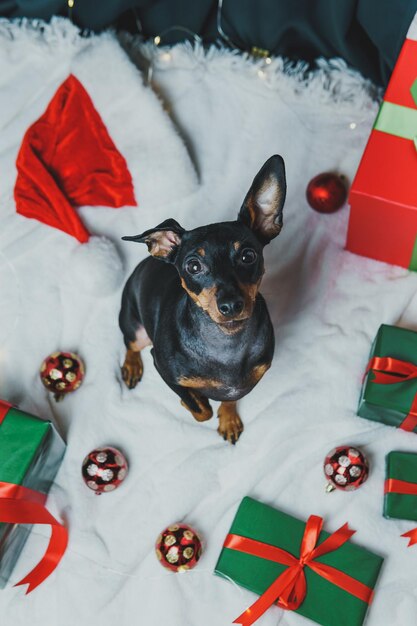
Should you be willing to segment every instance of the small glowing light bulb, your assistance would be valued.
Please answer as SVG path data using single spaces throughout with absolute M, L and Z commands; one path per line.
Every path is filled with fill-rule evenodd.
M 265 60 L 265 64 L 269 65 L 270 64 L 272 63 L 272 59 L 269 57 L 268 56 Z
M 158 35 L 154 37 L 154 43 L 157 47 L 159 45 L 161 41 L 161 37 Z
M 354 130 L 355 129 L 357 125 L 356 122 L 351 122 L 349 125 L 350 129 Z
M 73 8 L 74 4 L 74 1 L 76 0 L 68 0 L 68 6 L 69 8 Z

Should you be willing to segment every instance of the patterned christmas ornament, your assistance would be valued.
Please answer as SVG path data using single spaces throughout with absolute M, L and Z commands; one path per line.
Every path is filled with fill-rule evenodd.
M 79 356 L 70 352 L 61 352 L 57 351 L 46 357 L 42 363 L 40 370 L 40 377 L 43 384 L 49 391 L 53 393 L 56 401 L 62 400 L 65 395 L 76 390 L 80 385 L 84 377 L 85 371 L 84 364 Z
M 358 448 L 350 446 L 339 446 L 329 452 L 324 461 L 324 472 L 328 481 L 326 489 L 329 492 L 337 488 L 346 491 L 352 491 L 358 488 L 368 478 L 368 462 L 365 456 Z
M 127 462 L 124 456 L 118 449 L 109 446 L 96 449 L 89 453 L 85 458 L 82 465 L 82 476 L 86 485 L 98 495 L 115 490 L 125 478 L 127 474 L 128 468 Z
M 174 524 L 165 529 L 159 536 L 156 542 L 155 547 L 157 557 L 162 565 L 174 572 L 183 572 L 193 568 L 197 563 L 201 555 L 202 549 L 201 541 L 197 533 L 190 526 L 183 524 Z
M 323 213 L 333 213 L 342 207 L 346 200 L 347 196 L 347 189 L 343 177 L 332 172 L 320 174 L 313 178 L 309 183 L 306 190 L 306 194 L 307 200 L 311 207 L 318 212 Z

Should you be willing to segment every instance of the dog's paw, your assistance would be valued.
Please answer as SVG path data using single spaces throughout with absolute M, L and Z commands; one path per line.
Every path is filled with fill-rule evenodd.
M 128 388 L 131 389 L 135 388 L 142 378 L 143 372 L 143 366 L 141 357 L 139 352 L 134 352 L 128 349 L 126 356 L 125 361 L 121 369 L 122 378 Z
M 225 440 L 234 445 L 238 440 L 244 429 L 243 424 L 236 410 L 236 402 L 222 402 L 219 408 L 218 414 L 219 422 L 218 432 L 223 438 Z

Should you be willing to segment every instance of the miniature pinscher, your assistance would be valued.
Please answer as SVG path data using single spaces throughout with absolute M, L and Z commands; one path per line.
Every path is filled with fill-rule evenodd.
M 258 291 L 264 271 L 263 248 L 282 231 L 282 215 L 286 192 L 285 168 L 282 157 L 275 155 L 268 159 L 256 176 L 245 198 L 236 221 L 211 224 L 187 231 L 173 219 L 167 219 L 159 225 L 137 236 L 122 238 L 129 241 L 146 243 L 151 256 L 140 263 L 133 272 L 124 288 L 119 322 L 127 350 L 121 376 L 129 389 L 133 389 L 142 378 L 143 368 L 140 351 L 151 344 L 155 367 L 169 387 L 180 397 L 182 405 L 189 410 L 197 421 L 209 420 L 213 414 L 209 399 L 220 401 L 218 433 L 234 445 L 244 428 L 236 409 L 236 401 L 250 392 L 270 366 L 274 350 L 274 333 L 265 301 Z

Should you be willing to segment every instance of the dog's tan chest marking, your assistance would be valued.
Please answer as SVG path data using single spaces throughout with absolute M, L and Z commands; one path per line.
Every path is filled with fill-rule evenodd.
M 270 363 L 266 363 L 255 366 L 252 370 L 251 370 L 249 378 L 252 384 L 256 384 L 263 376 L 270 367 Z
M 236 385 L 234 386 L 228 385 L 227 382 L 208 377 L 189 376 L 181 376 L 177 382 L 180 386 L 192 389 L 200 390 L 215 389 L 233 389 L 234 391 L 238 389 Z M 242 387 L 252 387 L 256 385 L 270 367 L 270 363 L 258 364 L 250 370 L 249 373 L 242 378 Z
M 183 376 L 179 378 L 178 383 L 179 385 L 184 387 L 197 389 L 220 388 L 224 386 L 223 383 L 214 379 L 201 377 L 189 377 Z

